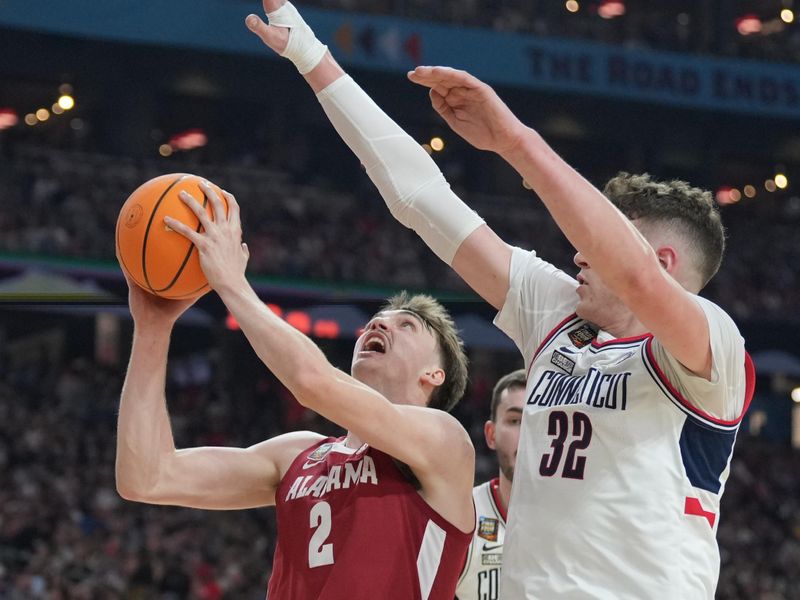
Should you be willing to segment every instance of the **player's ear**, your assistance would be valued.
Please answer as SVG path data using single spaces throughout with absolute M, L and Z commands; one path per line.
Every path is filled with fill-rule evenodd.
M 671 246 L 662 246 L 656 249 L 656 255 L 661 266 L 663 268 L 670 274 L 674 276 L 678 265 L 678 252 Z
M 438 367 L 432 367 L 425 370 L 421 377 L 424 382 L 435 387 L 439 387 L 444 383 L 446 376 L 444 370 Z
M 495 424 L 492 420 L 487 420 L 484 425 L 484 433 L 487 446 L 494 451 L 496 449 L 495 436 Z

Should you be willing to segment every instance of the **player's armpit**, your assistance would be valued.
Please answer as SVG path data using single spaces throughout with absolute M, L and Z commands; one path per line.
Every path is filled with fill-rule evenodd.
M 151 490 L 127 490 L 124 485 L 118 485 L 118 490 L 125 499 L 153 504 L 182 506 L 191 508 L 227 510 L 252 508 L 274 504 L 275 492 L 282 476 L 296 456 L 303 450 L 323 437 L 311 432 L 294 432 L 285 434 L 246 448 L 220 447 L 199 447 L 178 450 L 162 459 L 157 480 Z
M 509 287 L 509 277 L 512 248 L 507 244 L 487 225 L 483 224 L 466 238 L 460 245 L 453 259 L 452 267 L 465 282 L 486 301 L 498 310 L 503 307 Z

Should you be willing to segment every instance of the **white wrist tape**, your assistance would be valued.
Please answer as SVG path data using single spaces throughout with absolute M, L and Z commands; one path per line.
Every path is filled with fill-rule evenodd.
M 304 75 L 311 71 L 322 59 L 327 51 L 327 47 L 320 42 L 294 6 L 289 1 L 276 10 L 267 14 L 268 21 L 270 26 L 290 28 L 289 39 L 287 46 L 281 54 L 295 65 L 299 72 Z
M 364 165 L 370 178 L 377 187 L 392 214 L 400 223 L 414 230 L 441 260 L 450 265 L 460 245 L 484 221 L 455 195 L 437 166 L 424 149 L 387 116 L 361 88 L 347 75 L 335 81 L 317 94 L 318 99 L 339 134 Z

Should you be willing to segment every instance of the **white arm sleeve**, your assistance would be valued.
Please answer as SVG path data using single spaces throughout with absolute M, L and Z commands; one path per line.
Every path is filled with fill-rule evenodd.
M 718 419 L 733 421 L 739 418 L 744 408 L 746 383 L 745 376 L 745 355 L 744 340 L 732 319 L 719 307 L 707 299 L 697 296 L 696 300 L 705 313 L 708 322 L 712 359 L 711 379 L 707 380 L 689 371 L 660 344 L 657 339 L 653 340 L 652 348 L 657 362 L 664 372 L 667 378 L 689 402 L 699 409 Z
M 343 76 L 318 93 L 318 99 L 337 132 L 365 166 L 368 175 L 378 189 L 393 216 L 402 224 L 414 230 L 442 261 L 451 264 L 460 244 L 484 221 L 455 195 L 436 164 L 418 144 L 375 104 L 373 100 L 348 76 Z

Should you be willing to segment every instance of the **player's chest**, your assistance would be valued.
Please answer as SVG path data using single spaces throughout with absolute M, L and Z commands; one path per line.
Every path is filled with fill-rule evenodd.
M 638 401 L 635 395 L 648 387 L 650 378 L 643 360 L 646 339 L 598 344 L 575 345 L 568 335 L 564 333 L 541 350 L 530 369 L 526 394 L 526 414 L 532 414 L 557 408 L 564 409 L 580 409 L 590 411 L 611 411 L 621 413 L 635 409 Z

